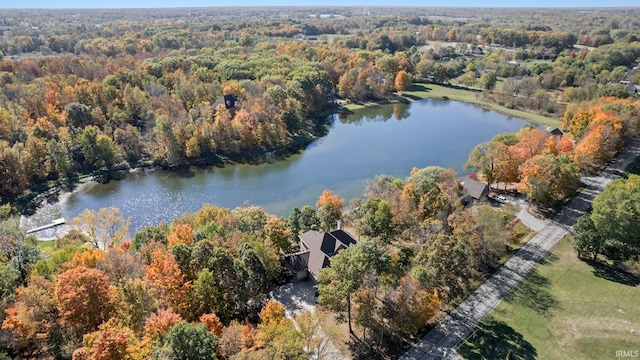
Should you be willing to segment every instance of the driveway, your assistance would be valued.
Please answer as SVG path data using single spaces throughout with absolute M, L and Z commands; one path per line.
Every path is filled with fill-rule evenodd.
M 541 231 L 544 227 L 548 225 L 549 221 L 550 220 L 537 218 L 528 211 L 529 205 L 524 199 L 518 198 L 514 203 L 519 206 L 519 211 L 517 215 L 518 219 L 526 226 L 532 230 L 537 232 Z
M 439 323 L 400 358 L 404 360 L 449 359 L 460 359 L 455 350 L 462 341 L 472 334 L 475 328 L 523 278 L 533 266 L 541 260 L 547 253 L 570 229 L 580 215 L 590 208 L 594 198 L 612 181 L 622 175 L 624 171 L 640 153 L 640 139 L 635 139 L 600 175 L 583 177 L 581 181 L 583 185 L 578 195 L 550 220 L 542 220 L 532 217 L 523 205 L 518 215 L 524 224 L 539 232 L 526 244 L 491 277 Z
M 271 297 L 284 305 L 287 311 L 287 316 L 291 318 L 291 315 L 298 315 L 308 310 L 313 310 L 315 305 L 315 291 L 314 284 L 310 281 L 299 281 L 301 282 L 290 283 L 280 286 L 271 292 Z
M 295 322 L 294 316 L 302 313 L 306 311 L 315 311 L 315 303 L 316 297 L 314 297 L 316 290 L 312 281 L 302 281 L 283 285 L 271 291 L 271 297 L 284 305 L 286 309 L 286 316 Z M 321 346 L 320 355 L 314 354 L 310 355 L 310 360 L 318 360 L 322 359 L 331 360 L 347 360 L 350 358 L 342 354 L 321 328 L 318 336 L 323 339 Z

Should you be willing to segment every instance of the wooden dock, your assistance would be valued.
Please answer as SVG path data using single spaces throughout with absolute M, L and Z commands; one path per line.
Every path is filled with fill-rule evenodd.
M 31 229 L 26 231 L 26 234 L 29 234 L 41 231 L 47 229 L 62 225 L 66 223 L 66 220 L 63 218 L 60 218 L 53 220 L 53 222 L 42 226 Z

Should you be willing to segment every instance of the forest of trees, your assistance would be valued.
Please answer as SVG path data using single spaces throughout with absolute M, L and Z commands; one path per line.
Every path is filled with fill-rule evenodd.
M 320 272 L 318 303 L 349 323 L 351 330 L 367 345 L 352 350 L 362 359 L 382 352 L 390 355 L 425 326 L 440 309 L 462 297 L 499 264 L 528 231 L 513 221 L 512 210 L 502 211 L 486 206 L 469 209 L 460 204 L 461 187 L 454 170 L 433 167 L 414 170 L 405 180 L 382 175 L 370 180 L 363 199 L 354 199 L 345 211 L 343 200 L 328 190 L 321 194 L 315 207 L 294 208 L 287 220 L 265 213 L 261 207 L 242 207 L 231 210 L 210 205 L 165 224 L 143 228 L 128 241 L 128 221 L 119 217 L 117 209 L 86 210 L 72 221 L 76 230 L 54 241 L 51 248 L 40 250 L 32 236 L 25 236 L 13 217 L 1 221 L 2 328 L 0 335 L 5 355 L 24 358 L 123 359 L 161 358 L 194 359 L 307 359 L 310 352 L 317 352 L 327 340 L 319 327 L 324 311 L 296 316 L 297 329 L 284 315 L 283 305 L 269 300 L 268 292 L 276 285 L 291 280 L 292 273 L 280 263 L 283 255 L 298 250 L 297 235 L 304 231 L 333 229 L 338 218 L 352 225 L 363 240 L 332 258 L 332 267 Z
M 632 139 L 640 135 L 640 101 L 607 97 L 595 100 L 571 105 L 562 118 L 562 126 L 568 133 L 564 136 L 555 136 L 539 129 L 525 127 L 517 133 L 500 133 L 488 142 L 477 145 L 471 152 L 465 167 L 476 171 L 481 179 L 489 183 L 520 183 L 520 190 L 534 203 L 544 206 L 552 206 L 571 196 L 578 187 L 581 174 L 592 174 L 599 171 Z
M 444 83 L 456 78 L 466 85 L 494 89 L 499 78 L 506 82 L 500 93 L 483 95 L 488 101 L 560 117 L 566 104 L 595 99 L 601 96 L 629 97 L 623 86 L 611 86 L 610 82 L 640 83 L 640 71 L 631 69 L 640 55 L 635 11 L 608 10 L 606 18 L 601 13 L 529 10 L 530 14 L 505 8 L 501 11 L 427 8 L 362 14 L 359 9 L 294 9 L 284 17 L 280 9 L 157 9 L 143 12 L 116 10 L 3 11 L 0 28 L 3 38 L 0 47 L 0 173 L 14 175 L 0 177 L 0 203 L 14 202 L 33 189 L 73 179 L 83 174 L 149 165 L 171 166 L 254 160 L 264 153 L 302 145 L 320 131 L 317 115 L 332 107 L 336 97 L 350 101 L 387 100 L 397 91 L 407 91 L 415 78 Z M 213 106 L 217 99 L 230 92 L 240 98 L 236 110 Z M 537 58 L 556 59 L 529 67 L 513 65 L 513 61 Z M 322 35 L 318 41 L 302 41 L 291 38 L 298 33 Z M 481 57 L 471 55 L 472 46 L 483 45 L 487 53 Z M 575 43 L 598 48 L 573 48 Z M 582 28 L 575 28 L 579 18 L 584 21 Z
M 529 126 L 514 134 L 505 132 L 472 149 L 466 166 L 487 183 L 520 183 L 520 191 L 539 207 L 552 207 L 570 198 L 578 187 L 581 174 L 597 172 L 640 131 L 640 103 L 623 84 L 640 86 L 638 9 L 612 9 L 599 11 L 486 9 L 373 9 L 366 15 L 359 9 L 294 9 L 283 15 L 282 9 L 223 9 L 158 9 L 143 12 L 115 10 L 1 11 L 0 25 L 0 204 L 15 202 L 36 187 L 51 186 L 85 174 L 151 165 L 166 166 L 255 160 L 265 153 L 302 145 L 323 130 L 320 114 L 335 107 L 335 101 L 392 100 L 395 92 L 409 91 L 413 81 L 457 82 L 485 90 L 477 95 L 511 108 L 519 108 L 559 118 L 566 135 L 556 136 Z M 314 205 L 294 208 L 285 220 L 254 206 L 227 209 L 205 204 L 198 212 L 140 230 L 129 240 L 128 223 L 115 208 L 86 211 L 73 220 L 74 230 L 45 247 L 23 232 L 9 205 L 0 206 L 0 358 L 109 359 L 307 359 L 313 353 L 322 358 L 330 332 L 320 329 L 326 316 L 344 320 L 357 342 L 350 343 L 354 358 L 392 357 L 437 315 L 460 300 L 517 249 L 529 231 L 514 218 L 514 206 L 464 208 L 460 202 L 462 188 L 455 170 L 428 167 L 414 170 L 405 179 L 382 175 L 368 181 L 363 197 L 346 202 L 327 189 Z M 270 289 L 291 279 L 281 257 L 298 249 L 297 235 L 308 230 L 330 231 L 342 219 L 363 241 L 337 254 L 319 275 L 318 311 L 286 319 L 283 305 L 269 299 Z M 638 257 L 637 203 L 638 177 L 617 181 L 594 201 L 594 211 L 577 222 L 575 247 L 580 254 L 623 261 Z M 239 100 L 235 109 L 212 105 L 225 94 L 235 94 Z M 291 38 L 297 34 L 320 35 L 319 40 L 303 41 Z M 512 63 L 530 59 L 541 60 L 527 67 Z M 470 54 L 476 45 L 487 51 L 479 56 Z
M 639 221 L 640 217 L 639 199 L 640 189 L 640 176 L 631 174 L 629 177 L 616 180 L 594 199 L 592 211 L 580 217 L 574 227 L 574 247 L 579 256 L 590 256 L 595 262 L 599 255 L 604 255 L 607 259 L 619 262 L 633 259 L 637 261 L 640 257 L 640 225 Z

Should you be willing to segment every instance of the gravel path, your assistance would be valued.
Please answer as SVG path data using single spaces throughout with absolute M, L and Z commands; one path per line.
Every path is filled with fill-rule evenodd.
M 471 334 L 474 329 L 524 277 L 570 229 L 580 215 L 590 208 L 593 200 L 609 183 L 623 174 L 623 172 L 640 153 L 640 138 L 636 140 L 617 156 L 603 172 L 596 176 L 582 177 L 583 186 L 578 195 L 550 220 L 541 220 L 533 218 L 526 211 L 520 211 L 518 216 L 526 224 L 531 224 L 538 233 L 526 244 L 491 277 L 421 339 L 399 359 L 406 360 L 415 359 L 419 360 L 436 359 L 460 359 L 455 350 L 460 343 Z

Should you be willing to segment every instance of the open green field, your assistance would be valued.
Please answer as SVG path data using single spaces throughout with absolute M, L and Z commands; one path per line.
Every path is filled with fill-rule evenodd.
M 558 127 L 561 121 L 537 114 L 514 109 L 509 109 L 494 103 L 485 101 L 482 97 L 482 94 L 478 92 L 448 87 L 435 84 L 414 83 L 409 91 L 404 92 L 401 98 L 408 100 L 414 100 L 426 98 L 441 98 L 445 97 L 452 100 L 474 104 L 484 108 L 527 120 L 552 127 Z
M 541 63 L 545 63 L 552 64 L 552 61 L 548 59 L 528 59 L 519 63 L 523 64 L 522 65 L 529 69 L 532 67 L 536 64 Z
M 536 266 L 504 301 L 500 303 L 478 327 L 474 335 L 457 350 L 466 359 L 505 359 L 511 351 L 510 359 L 615 359 L 617 350 L 640 350 L 640 278 L 629 273 L 613 269 L 598 263 L 594 265 L 577 258 L 569 239 L 565 238 L 558 243 L 540 264 Z
M 484 100 L 480 92 L 454 88 L 435 84 L 414 83 L 411 88 L 400 95 L 393 101 L 413 101 L 428 98 L 436 98 L 440 99 L 447 98 L 451 100 L 464 102 L 474 104 L 486 109 L 495 111 L 515 117 L 524 119 L 554 128 L 560 126 L 560 121 L 552 118 L 537 114 L 514 109 L 509 109 L 503 106 L 490 102 Z M 343 107 L 348 110 L 353 111 L 368 107 L 379 105 L 378 102 L 370 101 L 368 102 L 347 104 Z
M 337 41 L 344 38 L 346 38 L 350 35 L 334 34 L 324 34 L 320 36 L 325 38 L 329 44 L 333 44 Z

